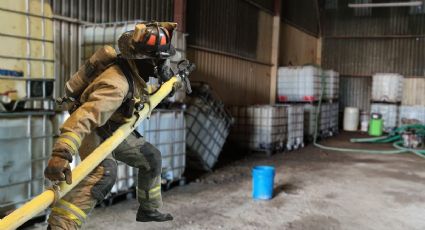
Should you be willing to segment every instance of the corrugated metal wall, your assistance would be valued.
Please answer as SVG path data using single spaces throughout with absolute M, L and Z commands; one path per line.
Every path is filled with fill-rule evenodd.
M 425 38 L 395 38 L 373 39 L 338 39 L 324 38 L 322 43 L 323 51 L 323 58 L 322 56 L 323 65 L 327 68 L 332 68 L 337 70 L 344 75 L 363 76 L 370 76 L 378 72 L 384 72 L 399 73 L 406 76 L 425 76 Z
M 187 55 L 190 60 L 196 63 L 197 67 L 192 79 L 196 81 L 200 80 L 210 83 L 227 105 L 242 105 L 256 103 L 268 103 L 270 95 L 271 52 L 273 25 L 273 15 L 249 1 L 243 0 L 187 0 L 188 18 L 188 51 Z
M 188 42 L 191 46 L 196 46 L 234 54 L 249 58 L 256 58 L 258 27 L 257 25 L 259 12 L 258 8 L 248 2 L 241 0 L 187 0 L 187 19 L 188 23 L 187 27 L 189 35 Z
M 309 64 L 319 64 L 318 55 L 318 40 L 317 38 L 302 31 L 286 23 L 280 23 L 280 34 L 279 57 L 279 66 L 295 66 Z
M 98 23 L 128 21 L 144 19 L 142 20 L 156 20 L 160 21 L 167 20 L 172 20 L 173 12 L 173 0 L 50 0 L 55 14 L 80 20 L 89 22 Z
M 240 105 L 268 103 L 270 94 L 270 66 L 232 57 L 200 50 L 189 49 L 187 53 L 187 58 L 197 64 L 197 69 L 191 76 L 191 80 L 198 81 L 208 82 L 224 102 L 226 105 Z
M 356 107 L 364 111 L 370 111 L 371 89 L 372 85 L 372 81 L 370 77 L 358 77 L 340 76 L 340 93 L 339 98 L 340 106 L 340 110 L 343 111 L 345 107 Z
M 425 7 L 397 7 L 356 9 L 352 8 L 348 8 L 348 4 L 351 3 L 380 2 L 375 0 L 373 1 L 355 0 L 326 0 L 324 5 L 322 5 L 322 21 L 323 25 L 322 30 L 324 36 L 357 36 L 362 37 L 388 35 L 421 35 L 425 34 Z M 381 2 L 404 2 L 397 0 L 386 0 Z
M 324 67 L 338 70 L 341 74 L 355 76 L 360 75 L 365 76 L 369 76 L 377 72 L 394 72 L 402 74 L 406 76 L 425 76 L 425 62 L 421 61 L 425 58 L 425 7 L 420 8 L 414 7 L 400 7 L 365 9 L 354 9 L 348 8 L 348 3 L 354 3 L 350 0 L 327 0 L 322 7 L 322 34 L 323 38 L 322 61 Z M 359 3 L 364 1 L 356 1 Z
M 54 14 L 55 44 L 55 63 L 56 89 L 56 96 L 63 95 L 63 86 L 67 79 L 78 69 L 79 64 L 81 36 L 79 28 L 80 25 L 90 23 L 96 23 L 113 22 L 135 20 L 146 20 L 169 21 L 173 20 L 174 0 L 50 0 Z
M 259 12 L 258 20 L 257 25 L 258 23 L 258 33 L 259 39 L 257 40 L 256 51 L 256 60 L 266 63 L 271 63 L 272 41 L 272 34 L 273 16 L 263 11 Z
M 282 0 L 282 20 L 288 24 L 298 28 L 309 34 L 318 37 L 320 32 L 319 29 L 319 13 L 318 9 L 317 0 Z
M 418 105 L 425 106 L 425 78 L 405 78 L 404 81 L 403 97 L 402 102 L 403 105 L 410 105 L 408 106 Z

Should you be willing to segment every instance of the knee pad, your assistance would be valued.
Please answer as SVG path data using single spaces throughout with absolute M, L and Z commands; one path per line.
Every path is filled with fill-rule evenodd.
M 92 187 L 91 192 L 92 196 L 99 202 L 103 200 L 105 196 L 109 193 L 113 186 L 116 180 L 117 176 L 117 164 L 114 160 L 110 159 L 105 159 L 105 160 L 101 162 L 100 166 L 104 167 L 104 172 L 102 178 Z
M 140 147 L 140 152 L 144 155 L 146 159 L 150 169 L 154 175 L 160 175 L 162 170 L 162 160 L 161 153 L 156 147 L 151 144 L 147 142 L 145 144 Z

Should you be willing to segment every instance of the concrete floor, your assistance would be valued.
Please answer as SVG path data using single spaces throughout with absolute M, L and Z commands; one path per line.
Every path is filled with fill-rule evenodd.
M 347 154 L 322 151 L 310 145 L 303 149 L 287 153 L 274 155 L 270 158 L 260 157 L 250 157 L 230 164 L 202 177 L 201 179 L 186 186 L 176 188 L 164 193 L 164 210 L 174 214 L 176 220 L 165 223 L 135 223 L 135 214 L 138 206 L 136 200 L 128 200 L 106 208 L 96 208 L 83 229 L 97 229 L 101 230 L 118 229 L 296 229 L 302 230 L 316 229 L 425 229 L 425 160 L 412 155 L 373 155 Z M 251 178 L 250 171 L 253 165 L 270 164 L 276 166 L 275 197 L 269 201 L 252 201 L 251 196 Z M 385 149 L 385 145 L 370 145 L 352 144 L 348 142 L 349 135 L 343 134 L 322 143 L 327 145 Z

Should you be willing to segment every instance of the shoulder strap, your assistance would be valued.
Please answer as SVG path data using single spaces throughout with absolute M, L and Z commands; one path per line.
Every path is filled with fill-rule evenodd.
M 116 63 L 124 74 L 127 80 L 129 87 L 128 93 L 127 94 L 123 103 L 118 110 L 120 110 L 126 118 L 130 118 L 133 115 L 135 103 L 134 94 L 134 82 L 133 75 L 131 71 L 130 66 L 127 60 L 123 58 L 119 57 L 116 59 Z
M 134 82 L 133 75 L 130 69 L 130 66 L 127 60 L 120 57 L 119 56 L 116 60 L 117 65 L 119 66 L 121 70 L 124 74 L 126 78 L 129 85 L 129 89 L 127 94 L 126 99 L 131 98 L 133 98 L 134 94 Z

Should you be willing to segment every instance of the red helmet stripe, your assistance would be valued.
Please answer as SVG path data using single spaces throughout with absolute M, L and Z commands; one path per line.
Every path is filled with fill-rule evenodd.
M 167 41 L 166 40 L 166 36 L 164 35 L 162 36 L 161 37 L 160 45 L 166 45 Z
M 147 43 L 147 45 L 154 46 L 156 43 L 156 35 L 152 34 L 151 35 L 148 40 Z

